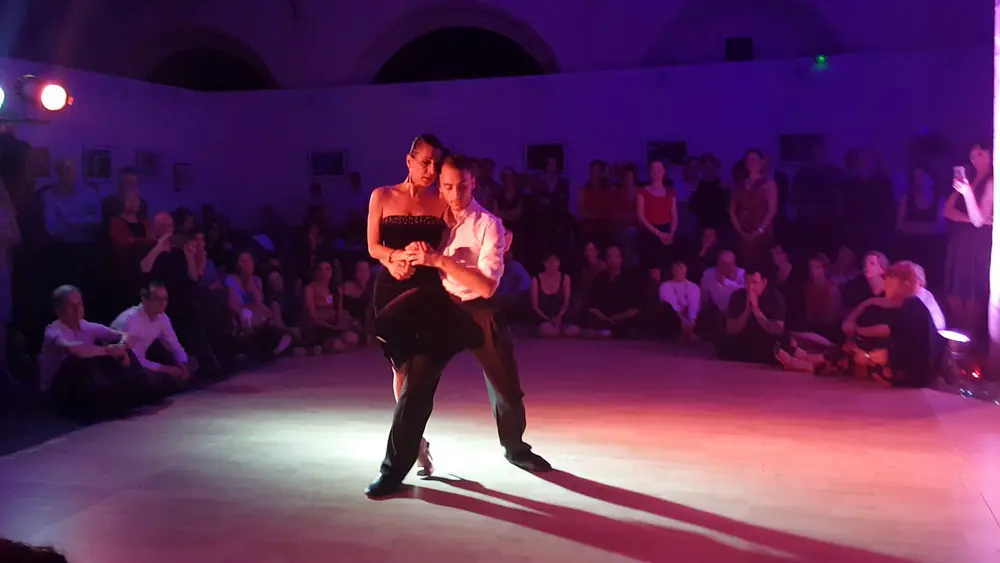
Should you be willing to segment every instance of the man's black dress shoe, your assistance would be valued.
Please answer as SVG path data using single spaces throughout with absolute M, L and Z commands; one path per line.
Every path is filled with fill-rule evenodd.
M 377 499 L 388 497 L 403 491 L 403 485 L 401 481 L 393 480 L 386 477 L 387 476 L 380 475 L 365 488 L 365 494 L 368 498 Z
M 552 470 L 551 464 L 534 452 L 528 450 L 510 456 L 506 456 L 509 462 L 523 470 L 535 473 L 547 472 Z

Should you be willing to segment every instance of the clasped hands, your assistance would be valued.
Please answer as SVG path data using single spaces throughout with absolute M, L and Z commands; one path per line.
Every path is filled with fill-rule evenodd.
M 414 274 L 417 266 L 438 267 L 441 254 L 430 245 L 425 242 L 415 241 L 406 246 L 403 250 L 394 251 L 391 255 L 387 268 L 390 274 L 397 280 L 406 280 Z

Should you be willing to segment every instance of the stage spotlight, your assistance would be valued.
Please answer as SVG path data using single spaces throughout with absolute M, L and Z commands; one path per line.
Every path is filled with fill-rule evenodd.
M 0 88 L 0 108 L 2 108 L 5 100 L 5 92 L 1 86 Z
M 64 87 L 52 81 L 43 80 L 33 75 L 25 75 L 18 81 L 18 95 L 25 104 L 39 106 L 49 112 L 58 112 L 73 104 L 73 99 Z

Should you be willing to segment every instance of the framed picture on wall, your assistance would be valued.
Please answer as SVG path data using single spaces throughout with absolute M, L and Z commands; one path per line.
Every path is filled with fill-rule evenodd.
M 779 158 L 781 162 L 790 163 L 803 163 L 813 161 L 813 149 L 818 145 L 825 145 L 825 135 L 821 134 L 782 134 L 779 138 Z
M 553 142 L 549 143 L 535 143 L 526 145 L 525 150 L 525 166 L 526 170 L 531 171 L 544 172 L 547 161 L 551 158 L 555 160 L 560 172 L 564 171 L 566 166 L 565 143 L 559 142 Z
M 173 171 L 173 182 L 175 192 L 185 192 L 190 191 L 193 186 L 193 168 L 191 164 L 185 163 L 175 163 Z
M 645 154 L 647 167 L 653 161 L 658 160 L 675 165 L 679 165 L 684 163 L 688 156 L 688 147 L 686 141 L 647 141 Z
M 52 176 L 51 153 L 49 147 L 42 147 L 32 146 L 29 151 L 28 160 L 28 164 L 35 178 L 48 178 Z
M 82 170 L 82 177 L 86 180 L 104 180 L 112 178 L 112 152 L 110 148 L 95 148 L 93 149 L 84 149 L 83 153 L 81 166 Z
M 314 151 L 310 153 L 309 157 L 311 177 L 315 178 L 333 178 L 346 176 L 348 172 L 346 149 L 338 150 Z
M 134 167 L 142 179 L 154 179 L 158 177 L 160 172 L 160 155 L 151 151 L 144 151 L 140 150 L 136 152 Z

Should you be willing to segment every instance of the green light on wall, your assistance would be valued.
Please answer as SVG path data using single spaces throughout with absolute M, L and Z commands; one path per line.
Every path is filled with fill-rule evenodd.
M 828 68 L 829 62 L 829 58 L 825 55 L 818 55 L 814 57 L 814 68 L 821 70 Z

